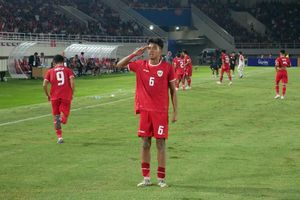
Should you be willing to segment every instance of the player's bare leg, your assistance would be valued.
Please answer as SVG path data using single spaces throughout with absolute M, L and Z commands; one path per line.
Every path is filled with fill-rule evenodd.
M 56 131 L 57 139 L 58 137 L 57 143 L 60 144 L 64 142 L 62 137 L 61 122 L 60 115 L 55 115 L 54 118 L 54 126 Z
M 228 77 L 229 81 L 230 81 L 228 85 L 232 85 L 232 76 L 230 71 L 228 72 L 227 73 Z
M 279 89 L 279 82 L 276 82 L 275 91 L 276 89 L 276 96 L 273 98 L 277 99 L 280 98 Z
M 185 90 L 185 84 L 186 76 L 183 76 L 182 81 L 182 89 Z
M 165 139 L 156 139 L 157 153 L 158 166 L 157 171 L 158 185 L 161 187 L 166 187 L 168 186 L 165 181 L 165 176 L 166 158 L 166 150 Z
M 141 166 L 142 170 L 142 174 L 144 178 L 144 180 L 140 183 L 136 186 L 138 187 L 141 187 L 153 185 L 152 184 L 150 180 L 150 163 L 151 157 L 150 153 L 151 145 L 151 138 L 149 137 L 142 137 L 142 141 L 141 156 L 141 162 L 142 160 Z
M 220 70 L 220 80 L 216 83 L 218 84 L 222 84 L 223 76 L 224 72 L 221 68 Z
M 283 83 L 282 86 L 282 94 L 281 99 L 285 99 L 284 98 L 286 91 L 286 83 Z
M 188 85 L 186 89 L 191 89 L 191 77 L 189 76 L 187 76 L 187 83 Z

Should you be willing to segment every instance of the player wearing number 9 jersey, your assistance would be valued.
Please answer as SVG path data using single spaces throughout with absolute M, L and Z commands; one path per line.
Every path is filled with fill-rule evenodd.
M 66 124 L 68 117 L 70 113 L 71 102 L 74 90 L 75 83 L 74 82 L 74 75 L 72 71 L 68 68 L 64 66 L 64 57 L 60 55 L 56 55 L 53 59 L 54 68 L 48 70 L 45 76 L 43 84 L 44 91 L 50 102 L 51 100 L 52 108 L 52 113 L 54 117 L 54 125 L 56 133 L 58 139 L 57 143 L 63 143 L 61 124 Z M 49 81 L 51 85 L 50 96 L 48 90 L 48 85 Z
M 288 82 L 288 77 L 287 68 L 291 66 L 291 62 L 289 58 L 287 58 L 285 54 L 285 50 L 281 50 L 280 52 L 280 56 L 275 60 L 276 80 L 275 81 L 276 85 L 275 90 L 276 88 L 276 96 L 273 98 L 277 99 L 279 98 L 284 99 L 284 98 L 286 91 L 286 86 Z M 282 82 L 282 96 L 280 96 L 279 91 L 279 84 L 281 80 Z
M 150 176 L 150 155 L 151 139 L 152 137 L 156 138 L 157 154 L 158 166 L 157 171 L 158 185 L 161 187 L 166 187 L 165 179 L 166 157 L 165 153 L 166 149 L 164 140 L 168 138 L 168 120 L 169 98 L 169 90 L 170 92 L 173 108 L 173 114 L 172 121 L 175 122 L 177 118 L 177 100 L 175 84 L 174 69 L 172 65 L 162 60 L 163 41 L 158 38 L 155 39 L 150 39 L 147 46 L 139 48 L 130 55 L 124 58 L 118 62 L 117 67 L 123 67 L 128 65 L 129 70 L 135 72 L 136 76 L 136 84 L 135 107 L 136 113 L 140 114 L 140 121 L 139 125 L 138 136 L 142 138 L 142 145 L 141 152 L 142 158 L 141 162 L 142 174 L 144 178 L 142 182 L 137 185 L 138 187 L 151 185 Z M 142 55 L 147 49 L 149 60 L 139 60 L 130 62 L 134 57 Z

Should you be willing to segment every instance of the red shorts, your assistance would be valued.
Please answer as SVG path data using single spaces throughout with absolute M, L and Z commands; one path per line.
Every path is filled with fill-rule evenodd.
M 52 105 L 52 114 L 55 115 L 60 115 L 62 113 L 67 117 L 68 117 L 70 112 L 71 102 L 70 100 L 60 99 L 56 99 L 58 100 L 53 100 L 51 101 Z
M 184 78 L 184 74 L 180 73 L 181 74 L 177 73 L 176 74 L 176 79 L 178 80 L 182 80 Z
M 281 79 L 282 83 L 286 83 L 284 84 L 288 83 L 288 75 L 286 70 L 278 70 L 276 74 L 276 82 L 279 83 Z
M 222 75 L 225 71 L 227 74 L 230 73 L 230 67 L 223 67 L 222 65 L 221 71 Z
M 138 135 L 140 137 L 154 137 L 157 139 L 163 138 L 167 139 L 168 137 L 168 113 L 166 112 L 159 112 L 147 111 L 141 110 L 140 115 L 140 122 L 139 126 Z

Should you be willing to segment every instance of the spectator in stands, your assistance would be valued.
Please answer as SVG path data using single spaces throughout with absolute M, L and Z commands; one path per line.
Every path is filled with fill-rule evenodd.
M 47 66 L 46 61 L 46 59 L 43 51 L 42 53 L 41 51 L 40 55 L 40 59 L 39 57 L 40 61 L 40 66 L 45 67 Z

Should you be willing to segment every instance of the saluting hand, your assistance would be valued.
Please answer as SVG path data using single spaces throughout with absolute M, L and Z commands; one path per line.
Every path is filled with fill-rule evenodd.
M 137 49 L 132 53 L 137 56 L 141 56 L 145 51 L 148 47 L 148 44 L 147 46 L 141 47 Z

